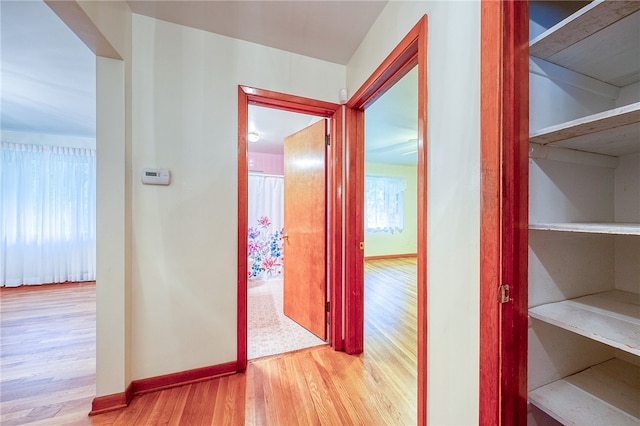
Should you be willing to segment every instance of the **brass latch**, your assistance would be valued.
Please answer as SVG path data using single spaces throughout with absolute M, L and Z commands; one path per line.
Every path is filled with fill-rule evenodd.
M 364 250 L 364 244 L 365 244 L 364 242 L 360 242 L 359 245 L 360 249 L 363 250 Z
M 511 299 L 509 293 L 510 289 L 509 285 L 505 284 L 499 287 L 499 302 L 502 303 L 506 303 L 510 301 L 511 301 Z

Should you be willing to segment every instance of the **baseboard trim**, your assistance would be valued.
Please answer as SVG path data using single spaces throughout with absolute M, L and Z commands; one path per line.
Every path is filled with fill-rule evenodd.
M 127 388 L 125 392 L 97 397 L 92 402 L 92 409 L 88 416 L 100 414 L 125 408 L 129 405 L 134 396 L 184 385 L 195 383 L 229 375 L 234 374 L 238 372 L 238 363 L 236 361 L 205 367 L 138 380 L 134 380 Z
M 92 409 L 89 413 L 89 416 L 100 414 L 125 408 L 129 405 L 134 396 L 132 383 L 130 384 L 124 392 L 103 396 L 95 397 L 92 402 Z
M 136 380 L 132 382 L 133 391 L 134 395 L 138 395 L 151 392 L 199 382 L 236 373 L 238 370 L 236 361 L 231 362 L 205 367 L 159 376 L 144 379 Z
M 0 286 L 0 293 L 7 292 L 27 292 L 59 290 L 64 289 L 71 288 L 88 287 L 95 286 L 96 282 L 94 281 L 84 281 L 76 282 L 66 281 L 68 282 L 56 283 L 30 284 L 22 284 L 18 286 L 10 287 L 12 286 Z
M 393 254 L 387 255 L 369 256 L 365 256 L 364 259 L 365 261 L 370 260 L 381 260 L 390 259 L 409 258 L 413 258 L 417 257 L 417 253 L 408 253 L 404 254 Z

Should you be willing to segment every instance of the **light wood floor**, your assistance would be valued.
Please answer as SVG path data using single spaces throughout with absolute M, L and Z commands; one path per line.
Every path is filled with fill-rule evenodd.
M 95 346 L 94 336 L 87 330 L 95 330 L 95 315 L 88 312 L 96 299 L 91 286 L 81 286 L 73 290 L 45 296 L 43 290 L 28 292 L 2 290 L 1 395 L 1 424 L 144 425 L 170 424 L 181 425 L 297 425 L 326 424 L 407 425 L 416 423 L 416 314 L 415 259 L 368 261 L 365 270 L 365 354 L 350 356 L 323 346 L 251 361 L 245 373 L 137 396 L 126 409 L 87 418 L 94 390 L 88 375 L 68 366 L 95 364 L 85 358 L 90 350 L 70 349 L 69 335 L 82 347 L 86 344 Z M 40 309 L 57 304 L 61 313 L 40 315 L 37 308 L 29 315 L 25 307 L 32 296 Z M 5 343 L 5 338 L 21 333 L 22 343 Z M 56 335 L 54 329 L 67 320 L 73 325 Z M 59 347 L 47 356 L 41 345 Z M 60 359 L 67 368 L 56 366 Z M 34 330 L 34 338 L 27 337 Z
M 4 426 L 22 424 L 73 424 L 73 419 L 85 421 L 95 393 L 95 324 L 96 320 L 95 283 L 19 287 L 0 290 L 0 423 Z

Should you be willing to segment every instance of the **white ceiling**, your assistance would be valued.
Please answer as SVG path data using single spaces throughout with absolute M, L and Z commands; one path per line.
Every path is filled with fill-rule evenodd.
M 131 10 L 136 13 L 175 23 L 312 57 L 340 64 L 346 65 L 373 23 L 386 5 L 387 0 L 320 0 L 297 0 L 275 1 L 265 0 L 253 1 L 249 0 L 235 1 L 192 1 L 188 0 L 174 1 L 136 1 L 128 0 Z
M 418 90 L 417 67 L 413 69 L 365 110 L 365 162 L 417 165 L 417 133 L 418 103 L 417 96 Z
M 282 110 L 251 105 L 250 104 L 248 114 L 248 130 L 258 134 L 260 139 L 257 142 L 249 143 L 248 148 L 251 152 L 255 152 L 275 154 L 282 154 L 284 138 L 301 130 L 321 119 L 322 118 L 309 115 L 290 112 Z
M 1 80 L 0 103 L 1 107 L 0 122 L 2 130 L 10 130 L 89 137 L 95 137 L 95 56 L 59 18 L 41 1 L 11 1 L 1 0 L 0 5 L 0 39 L 1 57 L 0 66 Z
M 2 130 L 10 130 L 95 137 L 95 56 L 42 1 L 1 0 L 0 5 L 1 64 L 0 123 Z M 388 0 L 329 1 L 286 0 L 236 1 L 182 1 L 129 1 L 130 8 L 136 13 L 336 63 L 346 65 Z M 394 157 L 396 162 L 413 163 L 414 155 L 403 155 L 416 136 L 416 82 L 399 83 L 367 110 L 367 148 L 371 148 L 367 158 L 373 161 L 389 160 Z M 262 108 L 252 108 L 250 120 L 261 134 L 262 140 L 253 149 L 269 152 L 277 151 L 283 137 L 309 125 L 313 117 Z

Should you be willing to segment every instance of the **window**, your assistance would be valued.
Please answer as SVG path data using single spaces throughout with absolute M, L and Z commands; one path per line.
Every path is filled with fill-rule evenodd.
M 95 281 L 96 221 L 96 173 L 95 150 L 6 143 L 1 143 L 0 155 L 0 286 L 11 286 L 70 281 Z
M 404 212 L 403 193 L 406 189 L 406 184 L 405 179 L 390 177 L 365 176 L 365 230 L 368 232 L 402 232 L 404 225 Z

